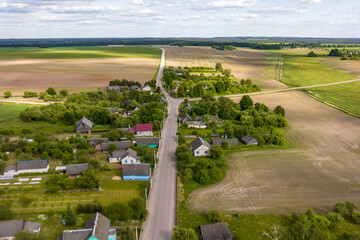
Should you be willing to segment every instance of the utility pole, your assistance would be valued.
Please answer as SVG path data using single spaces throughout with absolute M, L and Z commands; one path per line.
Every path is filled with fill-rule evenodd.
M 156 150 L 154 148 L 154 170 L 156 167 L 156 161 L 157 161 L 155 153 Z
M 146 205 L 146 209 L 148 209 L 148 205 L 147 196 L 147 188 L 145 188 L 145 193 Z

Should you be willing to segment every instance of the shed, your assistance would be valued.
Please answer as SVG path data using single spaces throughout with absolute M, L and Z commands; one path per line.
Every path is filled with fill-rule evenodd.
M 158 137 L 140 137 L 136 139 L 136 142 L 137 146 L 149 146 L 151 148 L 155 148 L 159 146 L 159 141 L 160 141 Z
M 248 135 L 241 137 L 241 141 L 246 145 L 258 145 L 258 141 L 254 138 Z
M 94 124 L 88 119 L 86 117 L 82 117 L 76 124 L 76 128 L 75 129 L 76 133 L 90 133 Z
M 138 136 L 152 136 L 153 134 L 153 125 L 151 123 L 147 123 L 145 124 L 136 124 L 135 129 L 137 137 Z
M 84 163 L 86 164 L 77 164 L 67 165 L 66 168 L 66 174 L 68 174 L 70 176 L 75 176 L 80 175 L 88 169 L 88 163 Z
M 9 221 L 0 221 L 0 239 L 11 239 L 16 236 L 17 233 L 21 231 L 27 231 L 34 234 L 38 234 L 40 232 L 41 228 L 41 223 L 25 221 L 26 220 L 11 220 Z
M 144 163 L 140 164 L 127 164 L 123 165 L 123 179 L 126 180 L 149 180 L 150 178 L 151 172 L 151 168 L 150 164 Z
M 6 167 L 4 171 L 4 175 L 17 175 L 23 173 L 37 173 L 48 172 L 49 168 L 49 164 L 48 160 L 44 159 L 40 159 L 42 160 L 24 160 L 18 161 L 16 167 L 15 165 Z
M 192 121 L 192 119 L 190 115 L 186 113 L 182 115 L 179 120 L 181 124 L 182 123 L 185 123 L 189 121 Z
M 119 113 L 119 108 L 117 107 L 109 107 L 108 109 L 113 113 Z
M 127 141 L 113 141 L 105 142 L 101 143 L 101 151 L 104 152 L 109 152 L 110 145 L 112 144 L 116 145 L 116 150 L 124 150 L 128 149 L 131 145 L 131 141 L 129 140 L 125 140 Z
M 215 223 L 217 224 L 201 225 L 200 226 L 200 239 L 203 240 L 232 240 L 234 239 L 234 235 L 233 234 L 228 228 L 227 224 L 223 223 Z
M 225 140 L 226 141 L 230 143 L 230 146 L 238 146 L 238 140 L 237 138 L 225 139 L 221 139 L 215 138 L 217 139 L 213 139 L 213 145 L 217 145 L 222 146 L 222 144 Z

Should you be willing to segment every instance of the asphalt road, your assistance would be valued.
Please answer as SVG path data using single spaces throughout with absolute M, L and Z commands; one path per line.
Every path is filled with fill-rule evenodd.
M 172 233 L 176 223 L 176 199 L 177 179 L 175 155 L 174 155 L 177 144 L 177 123 L 178 107 L 182 100 L 172 98 L 168 94 L 162 87 L 161 80 L 165 64 L 165 51 L 163 48 L 162 58 L 157 79 L 157 84 L 166 96 L 168 103 L 168 111 L 169 115 L 164 124 L 158 154 L 159 162 L 154 173 L 152 187 L 150 192 L 148 208 L 149 212 L 149 215 L 143 226 L 143 231 L 141 235 L 141 240 L 172 240 Z

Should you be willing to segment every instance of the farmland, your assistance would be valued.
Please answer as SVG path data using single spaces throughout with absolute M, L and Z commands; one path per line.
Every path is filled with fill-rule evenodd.
M 26 89 L 36 91 L 50 87 L 69 88 L 69 90 L 74 90 L 74 88 L 95 88 L 107 86 L 110 80 L 123 78 L 143 83 L 152 79 L 158 66 L 161 50 L 155 48 L 143 47 L 70 47 L 68 48 L 50 48 L 46 49 L 30 48 L 9 49 L 5 48 L 0 50 L 0 91 L 2 93 L 8 90 L 14 90 L 18 96 Z
M 228 166 L 227 174 L 224 180 L 217 184 L 198 189 L 191 193 L 185 207 L 193 212 L 202 213 L 210 209 L 215 208 L 231 213 L 237 212 L 263 214 L 288 214 L 294 212 L 303 213 L 309 206 L 318 212 L 328 212 L 337 201 L 352 201 L 359 205 L 360 199 L 356 193 L 359 189 L 359 179 L 357 175 L 360 167 L 358 162 L 360 139 L 360 120 L 325 105 L 301 92 L 286 92 L 251 97 L 255 102 L 263 102 L 272 109 L 279 104 L 285 108 L 289 126 L 285 133 L 291 148 L 281 149 L 233 152 L 226 155 Z M 277 60 L 276 54 L 271 57 L 262 52 L 255 52 L 249 62 L 241 61 L 240 55 L 246 54 L 251 55 L 251 50 L 238 50 L 230 52 L 212 52 L 213 50 L 202 48 L 187 52 L 187 48 L 178 50 L 180 55 L 175 56 L 177 49 L 171 49 L 168 55 L 168 65 L 183 66 L 192 61 L 195 65 L 210 66 L 215 62 L 232 65 L 231 69 L 236 69 L 235 76 L 240 77 L 241 68 L 245 77 L 254 77 L 255 83 L 265 89 L 281 89 L 287 86 L 274 80 L 275 76 Z M 294 79 L 293 85 L 309 85 L 319 83 L 334 82 L 354 78 L 350 74 L 311 59 L 306 59 L 304 51 L 294 51 L 290 57 L 285 55 L 285 59 L 293 59 L 285 68 L 281 79 Z M 348 87 L 349 101 L 357 101 L 359 96 L 351 95 L 354 90 L 351 85 L 344 84 L 328 87 L 340 90 Z M 185 186 L 185 197 L 194 189 L 200 186 Z M 306 71 L 310 71 L 305 80 L 307 82 L 301 82 L 301 77 Z M 266 58 L 261 65 L 257 64 L 262 56 Z M 285 75 L 290 67 L 292 75 Z M 204 57 L 206 52 L 211 54 L 208 58 Z M 239 102 L 240 98 L 234 98 L 233 101 Z M 310 74 L 316 72 L 319 67 L 319 72 L 314 75 Z M 296 61 L 301 61 L 297 66 Z
M 305 57 L 309 50 L 284 50 L 280 53 L 283 57 L 283 65 L 281 81 L 290 86 L 303 86 L 326 83 L 336 82 L 353 79 L 359 77 L 359 65 L 358 61 L 343 61 L 336 57 L 328 57 L 326 52 L 317 52 L 320 56 L 316 58 Z M 338 107 L 344 111 L 351 113 L 356 116 L 360 116 L 360 110 L 359 105 L 360 97 L 360 83 L 352 83 L 335 86 L 320 87 L 309 90 L 309 94 L 319 100 L 334 106 Z

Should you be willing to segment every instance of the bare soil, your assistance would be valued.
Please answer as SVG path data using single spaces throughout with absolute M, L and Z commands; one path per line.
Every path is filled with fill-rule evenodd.
M 334 67 L 342 70 L 347 72 L 356 77 L 360 77 L 360 61 L 346 60 L 340 60 L 340 58 L 335 58 L 329 59 L 331 58 L 325 58 L 327 59 L 322 59 L 321 62 L 328 64 Z
M 110 80 L 123 78 L 136 81 L 143 83 L 152 79 L 159 63 L 159 59 L 115 58 L 98 58 L 94 59 L 12 59 L 0 60 L 0 89 L 20 88 L 24 89 L 31 88 L 63 87 L 82 88 L 94 88 L 107 86 Z

